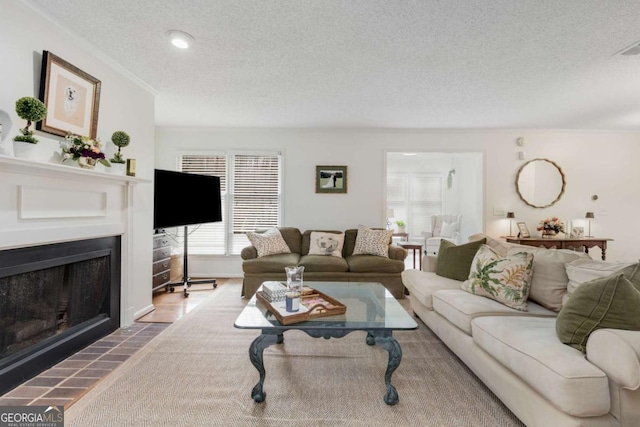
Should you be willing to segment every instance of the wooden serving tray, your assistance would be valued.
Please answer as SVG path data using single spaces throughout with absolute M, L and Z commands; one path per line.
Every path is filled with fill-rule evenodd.
M 315 289 L 311 289 L 311 294 L 302 295 L 300 304 L 308 306 L 308 311 L 301 313 L 287 315 L 283 315 L 262 295 L 262 291 L 257 291 L 256 294 L 257 299 L 272 313 L 273 313 L 279 322 L 284 325 L 288 325 L 303 322 L 311 319 L 342 314 L 346 312 L 347 307 L 343 304 L 332 297 Z M 317 299 L 322 299 L 331 306 L 318 302 L 313 304 Z M 313 305 L 309 306 L 304 300 L 310 301 Z

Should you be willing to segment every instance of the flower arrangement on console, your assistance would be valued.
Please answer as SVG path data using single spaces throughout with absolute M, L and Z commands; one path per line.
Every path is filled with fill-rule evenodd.
M 98 138 L 94 139 L 84 136 L 79 136 L 70 132 L 65 136 L 65 140 L 61 142 L 63 161 L 70 159 L 77 161 L 80 166 L 84 168 L 94 168 L 97 162 L 98 162 L 109 168 L 111 165 L 106 159 L 104 154 L 101 150 L 102 144 Z
M 551 217 L 553 218 L 548 218 L 541 221 L 540 222 L 537 228 L 537 230 L 542 232 L 543 235 L 554 235 L 558 233 L 565 233 L 564 223 L 557 217 Z

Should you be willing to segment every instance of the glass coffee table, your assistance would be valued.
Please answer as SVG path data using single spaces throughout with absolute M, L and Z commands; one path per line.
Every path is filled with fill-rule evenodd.
M 252 343 L 249 350 L 250 360 L 259 373 L 260 379 L 253 389 L 251 395 L 255 402 L 263 402 L 267 396 L 263 388 L 266 375 L 263 360 L 264 349 L 274 344 L 281 344 L 284 340 L 284 332 L 290 330 L 300 330 L 315 338 L 341 338 L 354 331 L 367 331 L 366 342 L 369 346 L 376 344 L 388 351 L 389 357 L 385 377 L 387 390 L 383 400 L 389 405 L 395 405 L 399 401 L 397 390 L 391 383 L 391 376 L 398 367 L 402 358 L 402 349 L 392 334 L 394 330 L 416 330 L 418 325 L 393 296 L 380 283 L 360 282 L 305 282 L 305 286 L 316 289 L 336 299 L 348 307 L 345 314 L 318 318 L 289 325 L 282 325 L 276 318 L 254 295 L 237 318 L 234 327 L 242 329 L 258 329 L 262 332 Z

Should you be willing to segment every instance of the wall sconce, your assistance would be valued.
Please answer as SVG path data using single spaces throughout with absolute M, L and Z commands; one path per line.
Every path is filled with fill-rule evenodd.
M 395 218 L 394 211 L 392 208 L 387 208 L 387 219 L 386 223 L 387 227 L 387 230 L 391 230 L 391 222 L 390 218 Z
M 507 237 L 514 237 L 512 231 L 512 226 L 513 220 L 515 217 L 514 212 L 507 212 L 507 214 L 506 218 L 509 219 L 510 227 L 509 236 Z
M 585 218 L 588 220 L 588 234 L 589 235 L 585 236 L 590 238 L 594 236 L 591 235 L 590 226 L 591 228 L 591 220 L 595 218 L 593 212 L 586 212 Z

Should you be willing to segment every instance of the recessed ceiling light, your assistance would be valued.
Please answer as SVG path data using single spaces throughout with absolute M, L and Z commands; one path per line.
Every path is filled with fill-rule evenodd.
M 171 30 L 166 33 L 170 40 L 173 45 L 181 49 L 186 49 L 190 47 L 195 42 L 195 38 L 191 35 L 185 32 L 178 30 Z

